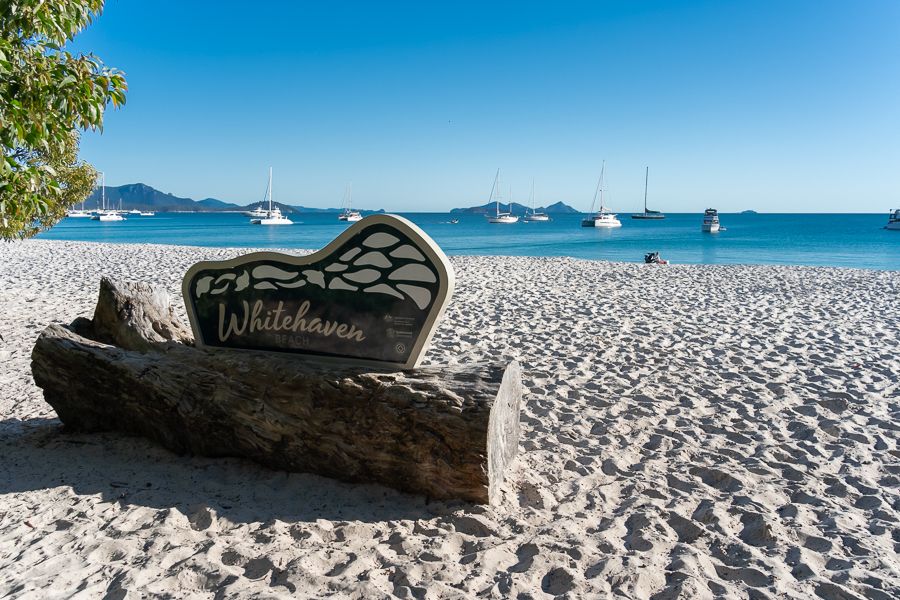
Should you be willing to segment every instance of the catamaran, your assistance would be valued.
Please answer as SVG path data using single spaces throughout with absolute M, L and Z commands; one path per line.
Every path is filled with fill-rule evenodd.
M 349 222 L 355 222 L 359 221 L 363 218 L 360 212 L 352 209 L 352 183 L 348 185 L 345 194 L 345 207 L 338 217 L 339 220 Z
M 268 209 L 265 216 L 258 218 L 251 219 L 250 223 L 258 225 L 289 225 L 294 223 L 282 215 L 280 210 L 277 206 L 273 207 L 272 196 L 272 168 L 270 167 L 266 194 L 268 199 Z
M 631 214 L 631 219 L 656 220 L 665 219 L 665 215 L 659 211 L 649 210 L 647 207 L 647 188 L 649 172 L 649 167 L 646 167 L 645 176 L 644 213 Z
M 603 188 L 605 169 L 605 160 L 601 168 L 601 173 L 592 202 L 590 215 L 581 221 L 581 227 L 610 228 L 622 227 L 622 225 L 615 214 L 607 210 L 604 205 L 603 194 Z M 598 199 L 598 195 L 600 204 L 598 212 L 594 213 L 594 208 Z
M 705 210 L 702 225 L 702 231 L 713 233 L 720 231 L 720 223 L 717 211 L 716 209 L 709 208 Z
M 891 230 L 900 230 L 900 209 L 895 209 L 889 213 L 889 220 L 884 229 Z
M 499 180 L 500 170 L 498 169 L 496 173 L 489 200 L 494 199 L 496 203 L 496 212 L 494 216 L 488 215 L 487 217 L 489 223 L 500 224 L 510 224 L 518 222 L 519 217 L 514 215 L 510 212 L 500 213 L 500 184 Z M 512 203 L 510 203 L 510 211 L 512 207 Z
M 530 204 L 531 204 L 531 212 L 526 214 L 524 217 L 524 222 L 543 222 L 550 221 L 550 216 L 544 212 L 537 212 L 535 208 L 534 179 L 532 180 Z

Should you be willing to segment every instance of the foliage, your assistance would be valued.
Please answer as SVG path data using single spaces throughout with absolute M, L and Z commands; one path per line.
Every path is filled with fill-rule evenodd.
M 65 44 L 102 12 L 103 0 L 0 0 L 0 147 L 0 240 L 30 236 L 62 219 L 67 208 L 85 199 L 90 192 L 96 175 L 92 167 L 77 159 L 79 130 L 102 130 L 104 112 L 109 102 L 118 107 L 125 102 L 126 83 L 122 72 L 104 66 L 95 55 L 74 55 L 64 49 Z

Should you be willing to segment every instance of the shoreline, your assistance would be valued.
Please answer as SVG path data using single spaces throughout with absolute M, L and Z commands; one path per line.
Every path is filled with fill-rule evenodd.
M 239 254 L 255 252 L 276 252 L 301 256 L 311 254 L 321 249 L 248 246 L 230 246 L 174 244 L 149 242 L 133 242 L 69 240 L 37 238 L 26 240 L 17 240 L 4 243 L 38 243 L 88 245 L 123 247 L 140 247 L 169 248 L 186 251 L 207 252 L 212 251 Z M 712 268 L 719 267 L 764 268 L 833 269 L 845 271 L 855 271 L 889 273 L 900 273 L 900 264 L 896 269 L 844 266 L 773 263 L 670 263 L 663 265 L 646 265 L 653 268 L 672 268 L 693 267 Z M 561 260 L 582 261 L 590 263 L 621 265 L 635 265 L 646 266 L 640 261 L 627 261 L 557 255 L 549 256 L 502 254 L 446 254 L 450 260 L 466 258 L 544 260 Z
M 374 485 L 351 485 L 311 475 L 271 471 L 246 461 L 176 456 L 143 440 L 112 434 L 65 434 L 31 379 L 29 355 L 35 339 L 48 324 L 91 315 L 101 275 L 155 283 L 167 289 L 182 320 L 181 279 L 191 263 L 232 257 L 253 249 L 34 240 L 0 245 L 0 441 L 6 454 L 0 470 L 0 596 L 69 596 L 79 587 L 84 595 L 238 597 L 249 595 L 448 598 L 533 596 L 722 597 L 890 597 L 900 595 L 900 543 L 893 531 L 900 520 L 900 359 L 895 348 L 900 336 L 900 272 L 846 267 L 708 264 L 657 265 L 555 257 L 451 256 L 458 285 L 424 364 L 515 358 L 522 362 L 524 390 L 520 454 L 502 489 L 503 504 L 489 508 L 451 502 L 431 502 Z

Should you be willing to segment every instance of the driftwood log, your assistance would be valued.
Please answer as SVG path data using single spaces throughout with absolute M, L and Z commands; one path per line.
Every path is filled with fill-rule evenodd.
M 370 368 L 348 367 L 314 362 L 296 355 L 192 347 L 190 331 L 176 318 L 165 293 L 146 285 L 119 283 L 103 279 L 94 319 L 77 319 L 71 326 L 51 325 L 41 333 L 31 356 L 34 379 L 67 429 L 86 432 L 114 430 L 149 438 L 176 452 L 212 456 L 243 456 L 272 468 L 316 473 L 351 482 L 375 482 L 433 498 L 457 498 L 480 503 L 497 502 L 504 472 L 518 450 L 521 372 L 517 362 L 419 368 L 413 371 L 373 372 Z

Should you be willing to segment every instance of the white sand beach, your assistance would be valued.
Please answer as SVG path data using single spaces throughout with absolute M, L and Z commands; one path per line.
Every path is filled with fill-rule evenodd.
M 432 501 L 375 485 L 352 485 L 313 475 L 272 471 L 243 460 L 177 456 L 143 439 L 111 434 L 67 434 L 30 376 L 30 352 L 44 326 L 92 314 L 101 275 L 168 287 L 183 317 L 180 281 L 190 264 L 241 255 L 243 250 L 28 240 L 0 245 L 0 598 L 471 598 L 764 598 L 887 599 L 900 597 L 900 272 L 781 266 L 661 266 L 550 258 L 453 257 L 458 286 L 425 363 L 465 362 L 506 357 L 522 361 L 525 388 L 520 451 L 497 507 Z

